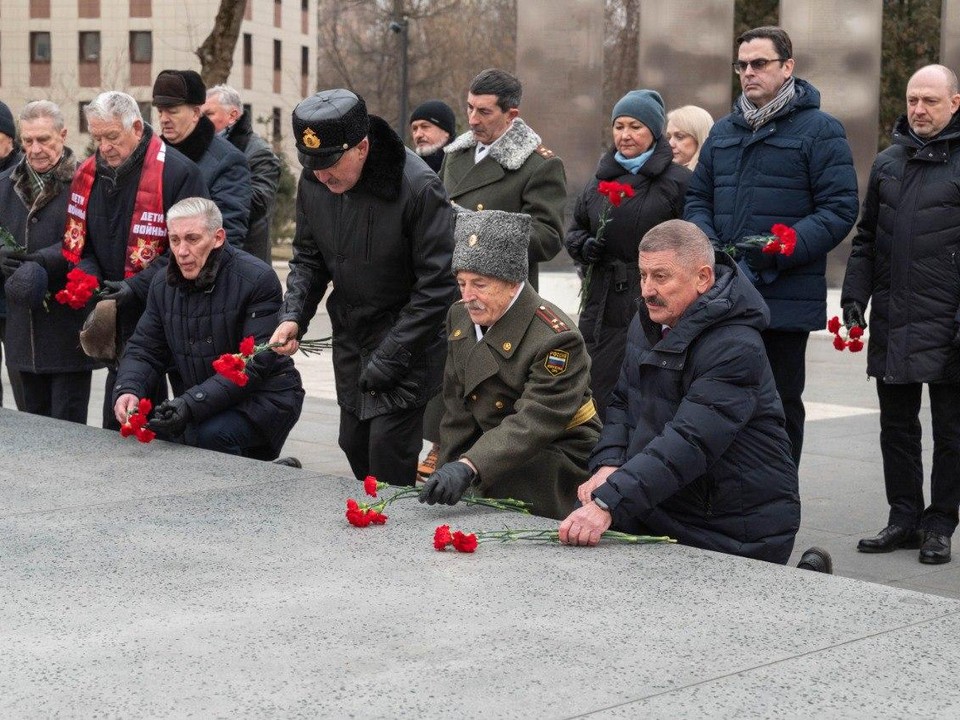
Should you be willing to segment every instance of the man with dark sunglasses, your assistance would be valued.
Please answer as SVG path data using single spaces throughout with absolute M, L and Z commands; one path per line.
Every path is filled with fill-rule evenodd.
M 701 228 L 719 250 L 737 246 L 737 259 L 743 272 L 751 279 L 769 306 L 772 321 L 762 336 L 786 416 L 786 430 L 792 444 L 793 460 L 800 465 L 805 413 L 802 397 L 805 381 L 805 353 L 809 332 L 826 326 L 826 255 L 845 238 L 857 218 L 858 204 L 856 173 L 842 124 L 820 109 L 820 93 L 810 83 L 795 77 L 791 40 L 782 28 L 769 26 L 752 29 L 737 37 L 738 53 L 732 69 L 739 75 L 742 91 L 729 115 L 716 122 L 701 150 L 699 163 L 688 187 L 684 217 Z M 766 254 L 758 245 L 743 242 L 747 236 L 769 235 L 774 223 L 790 226 L 796 233 L 797 244 L 792 254 Z

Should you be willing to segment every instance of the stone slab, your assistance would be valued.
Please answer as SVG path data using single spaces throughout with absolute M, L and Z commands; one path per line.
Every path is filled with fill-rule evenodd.
M 554 526 L 550 521 L 465 508 L 426 508 L 411 500 L 395 504 L 385 527 L 351 528 L 343 518 L 344 500 L 361 489 L 356 481 L 154 442 L 147 446 L 101 430 L 0 410 L 0 668 L 0 717 L 434 717 L 489 718 L 631 717 L 834 716 L 945 716 L 960 702 L 960 690 L 942 680 L 960 672 L 956 638 L 960 601 L 675 546 L 569 548 L 545 544 L 482 545 L 475 555 L 435 552 L 431 543 L 434 526 L 443 522 L 470 530 Z M 28 441 L 41 436 L 58 438 L 52 450 Z M 940 680 L 937 692 L 920 692 L 935 681 Z

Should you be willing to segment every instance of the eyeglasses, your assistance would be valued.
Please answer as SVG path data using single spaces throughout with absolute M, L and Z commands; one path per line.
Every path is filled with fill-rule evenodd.
M 787 60 L 784 58 L 777 58 L 771 59 L 760 58 L 748 61 L 735 61 L 731 64 L 735 73 L 740 74 L 746 71 L 748 67 L 757 72 L 762 72 L 770 62 L 778 62 L 782 63 Z

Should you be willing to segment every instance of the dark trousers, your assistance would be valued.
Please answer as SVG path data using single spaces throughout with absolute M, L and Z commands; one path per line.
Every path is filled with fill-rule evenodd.
M 880 409 L 880 439 L 887 499 L 890 506 L 889 523 L 909 528 L 917 527 L 941 534 L 952 535 L 958 523 L 958 508 L 960 504 L 960 384 L 928 384 L 933 432 L 933 464 L 931 476 L 931 504 L 924 509 L 920 411 L 922 383 L 897 385 L 887 384 L 878 378 L 877 387 Z
M 357 479 L 362 481 L 367 475 L 374 475 L 378 481 L 396 485 L 414 485 L 419 454 L 422 447 L 422 439 L 424 407 L 413 409 L 381 415 L 364 421 L 341 407 L 340 416 L 339 445 L 344 452 Z
M 20 411 L 83 424 L 86 424 L 89 404 L 92 372 L 88 371 L 42 374 L 21 371 L 19 375 L 22 384 L 23 402 L 19 407 Z
M 804 433 L 805 409 L 802 400 L 802 395 L 805 385 L 805 352 L 809 336 L 809 332 L 791 332 L 768 330 L 761 333 L 767 355 L 784 410 L 786 422 L 785 429 L 792 446 L 792 458 L 799 469 Z
M 105 382 L 105 389 L 102 413 L 102 427 L 105 429 L 110 429 L 119 431 L 120 425 L 115 416 L 113 398 L 114 387 L 116 383 L 117 375 L 117 369 L 115 365 L 114 367 L 109 367 Z M 150 394 L 150 398 L 153 403 L 154 408 L 158 407 L 163 401 L 167 399 L 167 392 L 166 379 L 162 377 L 160 385 L 154 392 Z
M 265 460 L 271 460 L 276 457 L 263 442 L 263 433 L 244 415 L 237 410 L 228 409 L 211 417 L 200 423 L 189 426 L 185 436 L 185 443 L 200 448 L 235 455 Z
M 19 410 L 23 411 L 23 389 L 19 370 L 8 367 L 8 375 L 16 406 Z M 6 324 L 5 317 L 0 317 L 0 348 L 0 363 L 3 358 L 2 351 L 2 344 L 5 344 L 5 340 Z M 3 403 L 3 391 L 2 384 L 0 384 L 0 407 Z

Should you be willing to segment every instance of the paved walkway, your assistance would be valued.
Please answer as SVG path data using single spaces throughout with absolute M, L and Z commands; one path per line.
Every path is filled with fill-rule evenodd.
M 801 529 L 797 539 L 794 563 L 804 548 L 817 544 L 832 552 L 836 574 L 960 599 L 960 562 L 939 566 L 920 565 L 916 550 L 903 550 L 887 555 L 867 555 L 856 552 L 856 539 L 876 532 L 885 525 L 887 516 L 878 443 L 879 431 L 877 400 L 873 383 L 865 378 L 865 354 L 840 353 L 832 348 L 831 336 L 825 331 L 812 334 L 807 354 L 806 435 L 800 473 L 803 508 Z M 299 422 L 289 437 L 283 453 L 299 456 L 305 468 L 326 474 L 350 476 L 349 467 L 336 443 L 339 413 L 335 397 L 330 353 L 295 359 L 303 378 L 308 396 Z M 541 274 L 541 292 L 572 314 L 577 311 L 577 279 L 573 273 L 551 272 Z M 98 424 L 103 385 L 103 372 L 95 376 L 89 423 Z M 309 337 L 329 335 L 329 320 L 322 310 L 310 325 Z M 922 412 L 926 445 L 923 460 L 929 469 L 931 457 L 928 401 L 926 395 Z M 838 292 L 830 291 L 829 314 L 839 313 Z M 276 263 L 278 274 L 285 279 L 286 263 Z M 12 397 L 7 385 L 4 396 Z

